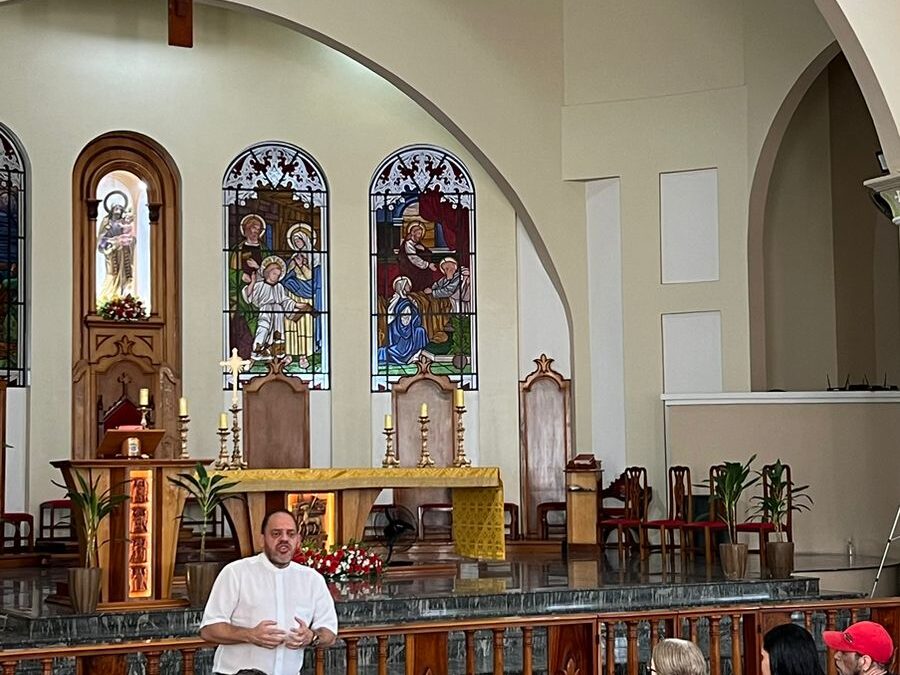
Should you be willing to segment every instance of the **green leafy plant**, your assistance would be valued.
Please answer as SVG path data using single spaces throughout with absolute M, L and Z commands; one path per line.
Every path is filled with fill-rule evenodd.
M 201 513 L 200 554 L 200 561 L 204 562 L 206 558 L 206 534 L 207 528 L 216 508 L 222 504 L 225 500 L 238 497 L 237 493 L 229 493 L 225 491 L 237 485 L 240 481 L 229 481 L 225 475 L 220 473 L 210 474 L 202 463 L 198 462 L 194 469 L 194 473 L 182 473 L 169 477 L 169 481 L 183 489 L 196 500 Z
M 810 485 L 797 486 L 788 477 L 787 467 L 778 458 L 776 462 L 758 473 L 759 478 L 763 478 L 763 471 L 768 474 L 768 489 L 767 494 L 757 495 L 751 499 L 756 505 L 752 516 L 759 519 L 763 522 L 772 522 L 777 541 L 785 541 L 785 535 L 784 528 L 789 512 L 808 511 L 814 503 L 812 499 L 806 492 Z
M 100 475 L 93 480 L 86 478 L 78 471 L 73 471 L 75 487 L 71 488 L 61 484 L 54 482 L 57 486 L 66 490 L 66 495 L 71 501 L 83 528 L 86 545 L 84 564 L 88 568 L 98 567 L 99 547 L 106 542 L 99 542 L 99 529 L 102 522 L 108 516 L 121 504 L 129 499 L 129 494 L 113 494 L 112 487 L 100 491 Z M 120 486 L 129 483 L 125 481 Z
M 720 501 L 722 510 L 720 516 L 727 525 L 730 544 L 737 543 L 738 505 L 743 493 L 759 481 L 759 476 L 754 474 L 751 467 L 756 458 L 755 453 L 746 463 L 734 462 L 724 462 L 723 468 L 714 479 L 711 491 L 713 498 Z

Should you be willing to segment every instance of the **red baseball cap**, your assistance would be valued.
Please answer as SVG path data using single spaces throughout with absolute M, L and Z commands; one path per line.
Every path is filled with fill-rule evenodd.
M 855 652 L 862 655 L 868 655 L 876 662 L 886 664 L 892 660 L 894 649 L 893 641 L 885 628 L 878 624 L 870 621 L 861 621 L 851 625 L 844 631 L 823 631 L 823 641 L 829 648 L 845 652 Z

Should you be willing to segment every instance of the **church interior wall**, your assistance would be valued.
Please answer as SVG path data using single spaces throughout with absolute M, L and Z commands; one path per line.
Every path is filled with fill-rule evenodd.
M 193 456 L 215 455 L 214 424 L 220 409 L 222 334 L 221 310 L 223 297 L 221 179 L 228 162 L 247 145 L 269 138 L 297 143 L 322 164 L 331 190 L 332 357 L 333 369 L 330 414 L 319 417 L 329 430 L 312 432 L 313 439 L 331 436 L 333 465 L 369 465 L 373 441 L 369 426 L 357 424 L 361 410 L 369 411 L 369 223 L 368 184 L 375 167 L 387 154 L 410 143 L 432 143 L 454 151 L 470 169 L 476 186 L 480 354 L 481 414 L 490 415 L 491 425 L 480 425 L 481 462 L 500 466 L 512 495 L 518 491 L 516 288 L 516 234 L 514 209 L 470 154 L 428 114 L 384 80 L 340 54 L 300 34 L 260 18 L 200 5 L 196 11 L 196 48 L 184 51 L 166 47 L 165 25 L 150 2 L 117 2 L 114 15 L 102 0 L 75 3 L 37 0 L 1 7 L 0 44 L 30 66 L 27 71 L 6 68 L 0 75 L 4 120 L 17 134 L 32 160 L 32 287 L 32 343 L 31 418 L 11 425 L 10 442 L 28 435 L 29 466 L 11 464 L 10 488 L 33 507 L 59 492 L 49 484 L 56 477 L 47 460 L 69 456 L 71 373 L 71 171 L 76 156 L 91 139 L 111 129 L 130 129 L 152 136 L 172 154 L 182 176 L 184 394 L 191 399 Z M 312 411 L 328 406 L 316 400 Z

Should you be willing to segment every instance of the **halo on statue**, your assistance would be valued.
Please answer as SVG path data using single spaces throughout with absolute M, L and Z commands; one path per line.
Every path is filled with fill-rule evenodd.
M 128 195 L 124 191 L 118 190 L 112 190 L 103 198 L 103 207 L 107 214 L 110 214 L 112 209 L 118 204 L 110 205 L 110 198 L 116 196 L 120 196 L 123 202 L 121 205 L 123 212 L 128 209 L 129 203 Z

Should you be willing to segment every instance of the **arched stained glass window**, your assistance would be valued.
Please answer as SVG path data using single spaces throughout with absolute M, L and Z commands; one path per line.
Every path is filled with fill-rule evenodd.
M 413 146 L 399 150 L 384 161 L 375 172 L 370 189 L 370 241 L 372 292 L 371 317 L 372 346 L 371 363 L 371 391 L 386 391 L 402 376 L 416 372 L 415 361 L 422 356 L 433 362 L 431 372 L 448 376 L 466 389 L 477 389 L 476 310 L 475 193 L 471 177 L 460 160 L 446 150 L 429 146 Z
M 11 386 L 23 386 L 27 385 L 26 320 L 26 231 L 27 181 L 25 157 L 21 147 L 10 132 L 0 123 L 0 378 L 6 379 Z
M 226 275 L 225 330 L 227 355 L 235 347 L 240 356 L 252 362 L 249 369 L 240 376 L 248 379 L 267 372 L 267 364 L 275 359 L 284 359 L 283 373 L 305 379 L 313 389 L 328 389 L 330 385 L 329 349 L 328 190 L 323 172 L 314 159 L 300 148 L 282 142 L 266 142 L 248 148 L 233 161 L 226 172 L 223 183 L 225 232 L 224 265 Z M 225 387 L 231 387 L 230 376 L 226 375 Z

